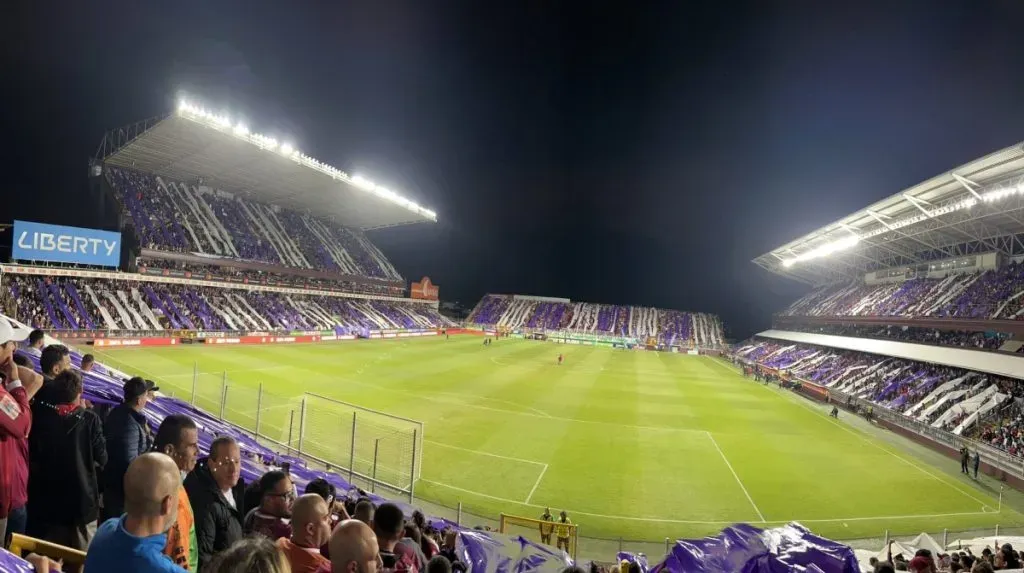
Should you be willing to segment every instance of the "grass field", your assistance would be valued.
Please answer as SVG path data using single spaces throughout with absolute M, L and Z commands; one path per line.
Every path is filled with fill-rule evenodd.
M 584 536 L 655 540 L 708 533 L 735 522 L 774 524 L 797 520 L 823 535 L 841 538 L 880 536 L 885 529 L 904 533 L 1024 525 L 1024 516 L 1004 504 L 999 512 L 995 491 L 959 475 L 954 460 L 939 464 L 852 424 L 827 418 L 824 407 L 787 392 L 742 378 L 728 364 L 713 358 L 505 340 L 485 348 L 477 337 L 326 343 L 315 345 L 138 348 L 96 351 L 98 358 L 127 371 L 147 374 L 179 397 L 191 391 L 194 367 L 200 372 L 198 406 L 213 407 L 226 371 L 229 388 L 227 418 L 251 427 L 256 412 L 255 390 L 261 382 L 268 397 L 263 401 L 262 433 L 286 435 L 289 415 L 302 392 L 314 392 L 426 422 L 421 479 L 416 485 L 417 497 L 452 506 L 461 501 L 466 512 L 495 518 L 500 512 L 537 517 L 544 506 L 567 511 Z M 336 443 L 324 432 L 312 447 L 349 451 L 341 416 Z M 564 351 L 567 363 L 556 367 L 555 356 Z

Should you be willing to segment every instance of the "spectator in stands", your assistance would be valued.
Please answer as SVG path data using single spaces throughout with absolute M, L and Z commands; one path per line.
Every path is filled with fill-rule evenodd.
M 384 503 L 377 508 L 373 522 L 373 527 L 379 546 L 381 561 L 385 570 L 416 573 L 418 571 L 415 554 L 408 545 L 399 544 L 404 532 L 404 517 L 402 511 L 397 505 L 390 503 Z
M 7 520 L 7 534 L 19 533 L 23 535 L 26 531 L 29 461 L 28 439 L 25 435 L 17 439 L 16 448 L 19 454 L 14 460 L 10 477 L 12 482 L 10 511 Z M 31 369 L 31 364 L 24 355 L 16 354 L 8 361 L 0 357 L 0 375 L 6 380 L 11 380 L 8 388 L 8 392 L 20 385 L 25 391 L 26 397 L 31 401 L 43 384 L 43 377 Z M 10 361 L 17 365 L 16 371 L 4 373 L 6 366 Z M 0 531 L 0 543 L 4 536 Z M 11 343 L 10 348 L 15 348 Z
M 433 556 L 427 564 L 426 573 L 452 573 L 452 566 L 450 561 L 446 557 L 439 555 Z
M 335 521 L 342 521 L 350 518 L 343 502 L 337 498 L 335 486 L 323 478 L 315 478 L 308 483 L 304 491 L 307 494 L 313 493 L 318 495 L 325 500 Z
M 244 519 L 243 528 L 245 532 L 263 535 L 273 540 L 283 537 L 290 537 L 292 532 L 287 520 L 291 516 L 292 506 L 295 499 L 294 487 L 290 478 L 284 471 L 273 470 L 264 474 L 258 481 L 251 485 L 246 494 L 246 507 L 253 506 Z
M 4 380 L 0 387 L 0 468 L 10 468 L 14 471 L 0 471 L 0 545 L 3 545 L 9 527 L 12 532 L 24 532 L 23 523 L 27 493 L 24 482 L 27 472 L 27 439 L 32 423 L 28 392 L 35 392 L 39 385 L 38 381 L 33 382 L 33 386 L 23 386 L 19 367 L 14 360 L 14 352 L 17 344 L 27 337 L 27 330 L 14 328 L 5 318 L 0 323 L 0 372 Z
M 290 568 L 286 556 L 273 542 L 261 536 L 255 536 L 242 539 L 235 543 L 230 547 L 216 556 L 205 571 L 216 573 L 290 573 Z
M 354 519 L 342 522 L 332 532 L 329 543 L 332 573 L 375 573 L 382 568 L 381 555 L 378 542 L 373 530 L 366 524 Z
M 331 513 L 328 505 L 323 498 L 316 494 L 309 493 L 299 497 L 293 505 L 291 525 L 292 533 L 290 538 L 284 537 L 277 539 L 277 545 L 285 555 L 291 566 L 292 573 L 314 573 L 330 565 L 330 561 L 321 555 L 320 550 L 329 540 L 331 533 Z
M 240 477 L 241 455 L 237 442 L 229 436 L 220 436 L 212 441 L 209 458 L 200 461 L 185 479 L 184 485 L 192 504 L 195 521 L 199 568 L 203 569 L 216 553 L 223 551 L 243 537 L 242 520 L 244 505 L 244 485 Z
M 95 364 L 95 357 L 91 354 L 86 354 L 82 356 L 81 364 L 81 368 L 80 368 L 82 372 L 90 372 Z
M 64 370 L 50 382 L 49 398 L 45 399 L 38 395 L 32 406 L 33 425 L 29 440 L 29 531 L 33 536 L 84 551 L 95 533 L 99 511 L 99 495 L 97 474 L 107 462 L 107 454 L 100 421 L 95 413 L 81 406 L 83 388 L 81 376 L 73 370 Z
M 420 529 L 413 523 L 406 523 L 404 527 L 403 538 L 399 541 L 399 545 L 403 545 L 402 551 L 409 552 L 413 554 L 418 571 L 424 571 L 427 565 L 428 555 L 423 550 L 423 535 Z
M 178 468 L 168 456 L 153 452 L 137 457 L 130 465 L 125 475 L 125 515 L 108 520 L 99 528 L 87 554 L 85 565 L 85 571 L 127 571 L 143 573 L 167 572 L 172 573 L 185 571 L 163 553 L 167 540 L 167 533 L 177 518 L 178 496 L 180 477 Z
M 194 469 L 199 447 L 197 426 L 191 418 L 182 414 L 173 414 L 165 418 L 158 429 L 154 443 L 154 449 L 170 457 L 175 463 L 179 471 L 179 485 L 177 515 L 174 525 L 170 528 L 164 552 L 179 566 L 190 571 L 198 571 L 198 550 L 193 510 L 187 492 L 182 484 L 184 477 Z
M 104 431 L 108 460 L 103 476 L 104 490 L 104 514 L 106 518 L 117 517 L 122 513 L 123 503 L 123 476 L 131 462 L 140 455 L 150 450 L 152 445 L 146 430 L 147 422 L 142 412 L 148 402 L 147 392 L 154 387 L 139 377 L 133 377 L 123 384 L 123 403 L 111 410 L 104 423 Z
M 45 334 L 41 329 L 36 329 L 31 331 L 28 338 L 28 346 L 25 351 L 34 356 L 40 357 L 45 343 Z
M 375 512 L 375 507 L 372 501 L 368 499 L 361 499 L 356 505 L 353 514 L 353 518 L 362 522 L 368 525 L 372 525 Z
M 41 352 L 40 361 L 40 366 L 41 372 L 44 378 L 44 383 L 36 398 L 42 400 L 52 403 L 54 398 L 50 394 L 50 383 L 54 378 L 58 374 L 70 367 L 70 352 L 64 345 L 54 344 L 45 347 Z

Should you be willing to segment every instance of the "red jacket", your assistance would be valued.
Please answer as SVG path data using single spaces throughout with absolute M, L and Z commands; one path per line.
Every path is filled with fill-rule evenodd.
M 16 387 L 9 392 L 0 385 L 0 519 L 6 518 L 11 510 L 25 504 L 27 497 L 26 483 L 27 479 L 27 454 L 26 445 L 32 419 L 26 392 L 22 387 Z

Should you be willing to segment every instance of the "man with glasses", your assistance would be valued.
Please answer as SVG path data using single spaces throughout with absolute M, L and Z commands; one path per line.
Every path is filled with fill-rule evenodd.
M 185 479 L 184 485 L 193 508 L 198 549 L 198 561 L 200 570 L 217 554 L 243 538 L 242 520 L 244 507 L 244 485 L 240 477 L 241 465 L 241 453 L 237 442 L 229 436 L 220 436 L 211 443 L 209 458 L 200 461 Z
M 247 534 L 259 534 L 273 540 L 283 537 L 291 537 L 292 529 L 289 520 L 292 514 L 292 507 L 295 500 L 295 492 L 293 484 L 287 473 L 279 470 L 273 470 L 264 474 L 260 479 L 250 490 L 248 501 L 255 506 L 246 516 L 242 526 Z

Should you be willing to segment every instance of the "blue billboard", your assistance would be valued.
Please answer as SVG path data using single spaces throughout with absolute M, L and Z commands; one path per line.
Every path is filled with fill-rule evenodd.
M 117 267 L 120 261 L 121 241 L 121 233 L 73 227 L 45 224 L 15 220 L 12 253 L 13 259 L 27 261 L 70 263 L 96 266 Z

